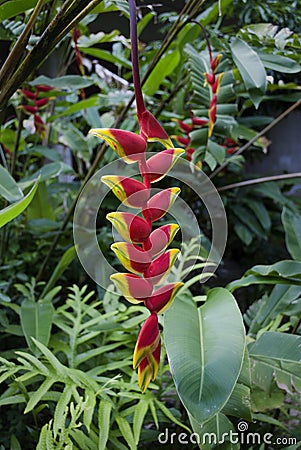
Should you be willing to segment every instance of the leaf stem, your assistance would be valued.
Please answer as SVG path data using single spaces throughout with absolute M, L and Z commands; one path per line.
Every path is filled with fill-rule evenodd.
M 255 179 L 245 180 L 241 182 L 234 183 L 217 188 L 217 191 L 220 192 L 232 189 L 237 188 L 268 182 L 277 181 L 296 178 L 301 178 L 301 172 L 297 172 L 295 173 L 283 174 L 264 177 L 257 178 Z

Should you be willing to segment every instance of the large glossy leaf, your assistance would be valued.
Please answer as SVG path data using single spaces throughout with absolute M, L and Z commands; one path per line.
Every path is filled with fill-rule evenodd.
M 164 329 L 165 342 L 171 370 L 179 396 L 185 407 L 198 423 L 202 423 L 208 420 L 219 412 L 226 404 L 232 393 L 241 370 L 244 353 L 245 335 L 241 314 L 234 298 L 226 289 L 217 288 L 209 291 L 206 303 L 198 309 L 190 294 L 182 295 L 177 298 L 170 309 L 166 313 Z
M 0 196 L 2 196 L 7 200 L 10 202 L 14 202 L 19 200 L 24 196 L 23 193 L 19 187 L 16 182 L 7 170 L 7 169 L 0 165 Z
M 227 450 L 238 450 L 240 447 L 239 443 L 235 443 L 230 441 L 230 435 L 234 434 L 236 431 L 233 424 L 231 422 L 224 414 L 218 413 L 211 419 L 204 424 L 199 423 L 189 414 L 189 419 L 194 432 L 194 433 L 190 435 L 190 442 L 191 446 L 194 444 L 198 444 L 201 450 L 206 450 L 216 449 Z
M 253 361 L 252 371 L 254 372 L 253 377 L 259 379 L 262 387 L 267 389 L 274 377 L 281 386 L 291 392 L 295 389 L 301 392 L 301 336 L 293 335 L 277 332 L 264 332 L 255 342 L 249 345 L 249 351 L 250 357 Z
M 221 412 L 227 416 L 229 415 L 250 421 L 252 420 L 251 405 L 251 380 L 250 363 L 249 354 L 246 348 L 242 367 L 239 377 L 232 393 L 228 401 L 224 407 Z
M 266 90 L 267 85 L 266 76 L 266 72 L 262 63 L 257 53 L 244 41 L 242 39 L 236 38 L 230 45 L 231 50 L 234 62 L 238 68 L 251 99 L 256 108 L 259 104 Z
M 15 218 L 19 215 L 25 210 L 32 200 L 36 192 L 38 185 L 38 179 L 35 184 L 27 195 L 23 198 L 17 202 L 14 203 L 5 208 L 0 211 L 0 228 Z
M 294 212 L 286 207 L 284 207 L 282 213 L 281 219 L 285 230 L 285 237 L 286 245 L 287 249 L 292 257 L 293 258 L 301 261 L 301 215 L 294 211 Z

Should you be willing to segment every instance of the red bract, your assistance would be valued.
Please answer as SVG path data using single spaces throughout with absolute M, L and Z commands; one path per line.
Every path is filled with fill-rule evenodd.
M 156 221 L 163 217 L 174 203 L 177 197 L 180 192 L 180 188 L 168 188 L 156 194 L 148 201 L 147 206 L 143 212 L 145 214 L 149 217 L 152 222 Z
M 141 153 L 145 153 L 147 144 L 145 139 L 141 137 L 141 136 L 129 131 L 116 129 L 92 129 L 88 132 L 106 141 L 111 147 L 119 156 L 124 158 L 127 163 L 133 163 L 139 161 L 141 158 Z
M 140 132 L 143 137 L 148 141 L 157 141 L 161 142 L 164 146 L 172 149 L 173 145 L 168 135 L 155 117 L 146 109 L 140 114 L 138 114 L 138 118 L 140 126 Z
M 120 176 L 103 176 L 101 181 L 109 186 L 118 199 L 125 205 L 130 207 L 139 208 L 144 207 L 150 195 L 150 190 L 142 183 L 138 181 L 133 179 Z
M 146 242 L 151 232 L 151 225 L 140 217 L 130 213 L 124 212 L 112 212 L 107 215 L 107 219 L 111 221 L 117 231 L 125 241 L 126 241 L 138 244 L 141 243 Z
M 150 182 L 153 183 L 162 179 L 171 169 L 180 155 L 184 152 L 182 149 L 170 148 L 158 153 L 147 160 L 146 167 L 147 165 L 147 174 L 150 179 Z

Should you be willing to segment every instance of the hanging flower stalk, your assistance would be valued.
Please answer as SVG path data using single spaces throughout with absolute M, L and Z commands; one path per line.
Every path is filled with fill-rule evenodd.
M 200 127 L 208 126 L 208 140 L 212 135 L 216 120 L 216 115 L 218 95 L 220 86 L 224 73 L 222 72 L 218 74 L 216 73 L 222 56 L 220 53 L 213 58 L 210 42 L 205 29 L 201 23 L 194 21 L 192 21 L 201 27 L 204 37 L 206 41 L 209 54 L 209 59 L 210 67 L 209 71 L 204 73 L 205 81 L 204 86 L 208 85 L 210 92 L 210 102 L 208 112 L 208 119 L 194 117 L 192 111 L 190 115 L 190 123 L 187 123 L 180 120 L 176 120 L 180 129 L 184 136 L 174 136 L 175 140 L 181 145 L 185 147 L 187 159 L 191 162 L 192 156 L 195 150 L 191 145 L 191 139 L 190 132 Z
M 121 175 L 108 175 L 102 177 L 102 182 L 109 186 L 118 199 L 126 206 L 137 209 L 137 214 L 126 212 L 113 212 L 106 215 L 124 241 L 115 243 L 110 246 L 127 272 L 112 274 L 111 279 L 130 303 L 137 304 L 144 304 L 150 314 L 140 330 L 133 356 L 133 367 L 138 369 L 138 384 L 144 393 L 151 380 L 155 379 L 158 371 L 161 345 L 158 316 L 169 307 L 183 283 L 179 282 L 163 284 L 179 253 L 178 249 L 167 249 L 179 228 L 178 224 L 170 223 L 153 230 L 153 224 L 161 219 L 173 204 L 181 190 L 177 186 L 162 190 L 151 197 L 151 184 L 160 180 L 168 173 L 184 150 L 175 148 L 166 132 L 157 120 L 145 107 L 141 89 L 138 62 L 137 28 L 136 23 L 136 6 L 134 0 L 129 0 L 130 12 L 132 55 L 133 76 L 138 120 L 140 128 L 139 134 L 119 129 L 93 129 L 89 132 L 106 141 L 118 155 L 128 164 L 138 163 L 141 181 Z M 147 159 L 147 145 L 148 141 L 160 141 L 166 149 Z

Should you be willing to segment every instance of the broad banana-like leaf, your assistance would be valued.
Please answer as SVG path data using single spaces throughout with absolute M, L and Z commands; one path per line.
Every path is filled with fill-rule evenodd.
M 167 312 L 165 318 L 164 330 L 165 342 L 171 370 L 179 396 L 186 409 L 198 423 L 206 422 L 219 412 L 225 406 L 233 391 L 241 371 L 245 346 L 245 332 L 240 311 L 232 294 L 224 288 L 216 288 L 209 291 L 206 303 L 198 309 L 191 295 L 181 295 L 175 299 L 174 304 Z

